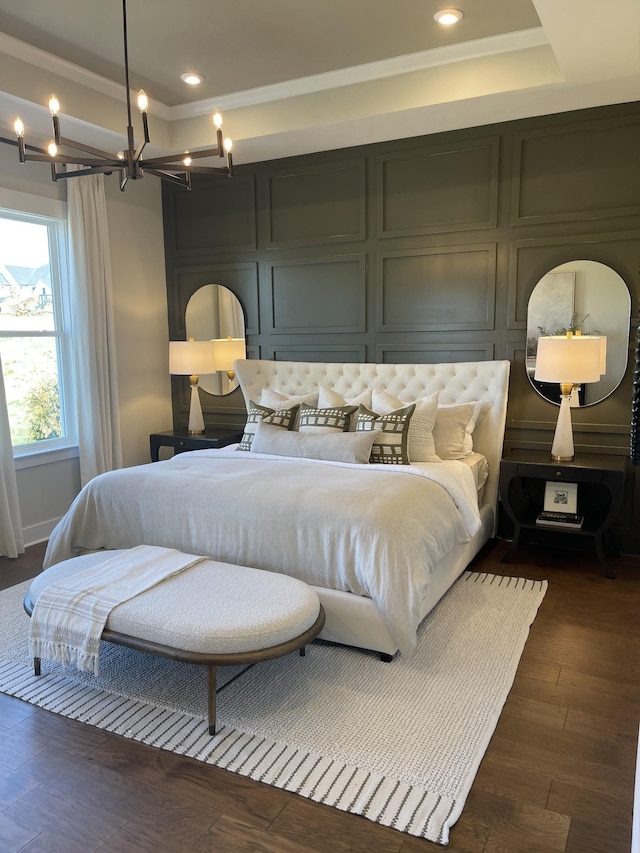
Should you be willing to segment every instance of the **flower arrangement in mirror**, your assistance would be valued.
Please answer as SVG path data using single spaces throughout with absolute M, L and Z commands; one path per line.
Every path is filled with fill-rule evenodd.
M 540 336 L 551 336 L 565 335 L 569 333 L 589 335 L 601 335 L 600 331 L 595 329 L 588 331 L 585 328 L 585 322 L 590 315 L 586 314 L 581 316 L 573 312 L 569 326 L 556 329 L 555 331 L 550 332 L 543 326 L 538 326 Z

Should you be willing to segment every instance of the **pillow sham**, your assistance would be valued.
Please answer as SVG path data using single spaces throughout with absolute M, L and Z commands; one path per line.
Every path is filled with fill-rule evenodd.
M 408 454 L 411 462 L 439 462 L 441 459 L 435 446 L 433 431 L 436 418 L 439 393 L 435 393 L 415 400 L 415 411 L 410 421 L 408 440 Z M 385 391 L 374 390 L 372 397 L 374 411 L 386 414 L 403 407 L 409 405 Z
M 382 416 L 362 406 L 359 407 L 356 416 L 356 432 L 374 432 L 375 436 L 371 451 L 370 462 L 385 464 L 410 464 L 410 459 L 408 451 L 408 434 L 412 416 L 415 410 L 415 403 Z
M 352 405 L 356 406 L 363 405 L 370 409 L 372 408 L 372 393 L 370 389 L 366 389 L 358 395 L 347 395 L 343 396 L 330 387 L 320 385 L 318 391 L 318 402 L 317 404 L 319 408 L 327 408 L 339 406 Z M 355 430 L 355 419 L 350 427 Z
M 276 410 L 286 408 L 303 403 L 315 406 L 318 402 L 318 391 L 302 395 L 291 395 L 275 390 L 268 388 L 263 388 L 259 400 L 260 405 L 266 406 Z
M 294 425 L 299 406 L 296 405 L 291 408 L 279 410 L 275 410 L 256 403 L 254 401 L 250 401 L 249 409 L 246 424 L 245 424 L 243 436 L 236 450 L 241 451 L 251 451 L 254 437 L 257 427 L 263 420 L 277 428 L 283 430 L 291 430 Z
M 284 456 L 363 464 L 369 463 L 373 441 L 377 435 L 374 431 L 365 432 L 329 433 L 322 432 L 304 433 L 283 430 L 262 420 L 257 426 L 252 445 L 252 452 Z
M 317 408 L 301 403 L 298 415 L 297 432 L 308 432 L 341 433 L 349 430 L 351 417 L 357 410 L 358 406 L 350 406 L 326 408 Z
M 443 405 L 438 407 L 433 433 L 436 451 L 441 459 L 459 459 L 469 455 L 473 452 L 473 442 L 472 435 L 482 408 L 482 403 L 474 401 L 460 404 Z

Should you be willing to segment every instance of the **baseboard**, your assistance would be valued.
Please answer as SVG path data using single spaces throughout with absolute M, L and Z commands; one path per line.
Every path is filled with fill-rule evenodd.
M 47 540 L 60 519 L 59 518 L 43 522 L 23 528 L 23 539 L 26 547 L 40 543 Z

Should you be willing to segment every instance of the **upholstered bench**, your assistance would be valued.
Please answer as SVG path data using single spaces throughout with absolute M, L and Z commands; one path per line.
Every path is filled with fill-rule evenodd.
M 205 665 L 208 671 L 208 731 L 215 735 L 216 717 L 216 667 L 265 661 L 298 650 L 304 655 L 304 646 L 318 635 L 324 625 L 325 615 L 315 592 L 303 582 L 285 575 L 211 560 L 206 560 L 117 606 L 111 611 L 102 635 L 103 640 L 171 659 Z M 125 552 L 111 550 L 87 554 L 67 560 L 50 567 L 34 578 L 24 602 L 25 611 L 30 615 L 40 595 L 49 585 Z M 35 674 L 40 675 L 40 659 L 34 658 Z

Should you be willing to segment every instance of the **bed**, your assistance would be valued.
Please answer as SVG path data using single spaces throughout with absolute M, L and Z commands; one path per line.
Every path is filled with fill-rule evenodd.
M 387 660 L 399 652 L 409 656 L 415 646 L 417 627 L 495 531 L 499 465 L 505 426 L 509 370 L 507 360 L 442 364 L 358 364 L 240 360 L 234 365 L 249 414 L 242 444 L 237 447 L 181 453 L 171 459 L 101 474 L 85 486 L 50 536 L 44 567 L 89 551 L 132 547 L 139 544 L 163 545 L 229 562 L 298 576 L 316 590 L 327 614 L 322 639 L 378 652 Z M 338 424 L 326 412 L 349 412 Z M 399 454 L 400 464 L 387 464 L 386 454 Z M 406 465 L 408 449 L 420 460 Z M 436 442 L 444 456 L 432 456 Z

